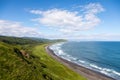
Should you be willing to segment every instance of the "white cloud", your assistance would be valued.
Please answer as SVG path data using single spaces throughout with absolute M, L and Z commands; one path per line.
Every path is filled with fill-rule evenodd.
M 54 35 L 48 34 L 43 34 L 39 32 L 37 28 L 29 27 L 27 27 L 23 26 L 20 22 L 9 21 L 5 20 L 0 20 L 0 35 L 14 36 L 21 37 L 27 36 L 28 37 L 43 37 L 53 39 L 62 39 L 60 38 L 65 39 L 69 39 L 73 40 L 71 39 L 78 40 L 120 40 L 120 35 L 114 34 L 105 34 L 107 33 L 101 34 L 71 34 L 73 35 L 69 34 L 57 34 L 59 35 L 55 34 Z
M 90 4 L 83 6 L 82 7 L 83 13 L 82 13 L 78 11 L 73 11 L 58 9 L 51 9 L 46 11 L 36 10 L 32 10 L 30 11 L 31 13 L 39 15 L 41 17 L 39 17 L 35 19 L 32 20 L 39 22 L 40 24 L 54 28 L 55 28 L 60 31 L 63 32 L 69 33 L 74 32 L 78 32 L 83 30 L 87 30 L 92 28 L 98 25 L 101 21 L 97 16 L 97 13 L 99 13 L 105 10 L 103 8 L 99 3 L 90 3 Z
M 20 22 L 9 21 L 5 20 L 0 20 L 0 35 L 14 36 L 21 37 L 25 36 L 36 37 L 41 37 L 41 33 L 35 28 L 27 27 L 23 26 Z
M 36 14 L 41 14 L 43 12 L 39 10 L 32 10 L 29 12 Z
M 85 12 L 87 13 L 90 14 L 88 13 L 92 14 L 96 14 L 102 11 L 104 11 L 104 8 L 102 7 L 103 6 L 98 3 L 91 3 L 89 4 L 85 6 L 84 5 L 84 9 L 88 10 Z
M 82 41 L 80 40 L 89 41 L 87 40 L 92 41 L 96 41 L 101 40 L 106 41 L 104 40 L 109 41 L 113 41 L 113 40 L 117 41 L 115 40 L 120 40 L 120 34 L 112 34 L 108 33 L 110 34 L 106 33 L 98 33 L 100 34 L 96 33 L 98 34 L 73 34 L 72 36 L 68 34 L 60 35 L 55 35 L 57 34 L 47 36 L 48 38 L 57 39 L 62 39 L 75 40 Z

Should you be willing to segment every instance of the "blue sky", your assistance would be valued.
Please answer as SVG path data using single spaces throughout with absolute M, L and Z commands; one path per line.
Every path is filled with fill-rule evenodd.
M 0 35 L 15 36 L 22 37 L 26 36 L 31 37 L 41 37 L 53 39 L 59 38 L 75 40 L 115 40 L 120 41 L 120 15 L 119 17 L 120 11 L 120 4 L 119 6 L 120 0 L 0 0 Z

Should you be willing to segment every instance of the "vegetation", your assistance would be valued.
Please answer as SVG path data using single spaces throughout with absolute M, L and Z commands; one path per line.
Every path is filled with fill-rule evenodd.
M 49 44 L 48 43 L 49 41 L 44 42 L 44 41 L 30 39 L 26 38 L 22 38 L 10 37 L 1 36 L 0 39 L 0 80 L 86 80 L 86 79 L 66 67 L 52 58 L 48 55 L 46 53 L 44 47 Z M 50 42 L 52 42 L 51 40 Z M 56 40 L 55 41 L 56 43 Z
M 51 43 L 56 42 L 67 41 L 62 39 L 50 40 L 41 38 L 27 37 L 20 38 L 16 37 L 0 36 L 0 41 L 3 42 L 10 44 L 14 44 L 19 45 L 17 44 L 21 45 L 32 44 L 36 44 L 40 43 L 38 44 L 45 43 Z

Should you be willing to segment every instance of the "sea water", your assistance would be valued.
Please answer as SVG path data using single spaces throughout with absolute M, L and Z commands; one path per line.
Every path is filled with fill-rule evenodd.
M 88 42 L 70 42 L 60 43 L 50 46 L 50 49 L 52 49 L 56 55 L 69 61 L 73 62 L 77 64 L 85 67 L 90 69 L 101 73 L 111 77 L 117 80 L 120 80 L 120 42 L 109 42 L 105 41 L 107 42 L 100 41 L 102 42 L 98 41 L 90 41 Z

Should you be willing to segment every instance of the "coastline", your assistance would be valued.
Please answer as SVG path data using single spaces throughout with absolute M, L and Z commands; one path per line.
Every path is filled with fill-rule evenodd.
M 45 47 L 47 54 L 48 52 L 48 56 L 49 55 L 64 65 L 76 72 L 81 75 L 85 77 L 89 80 L 116 80 L 103 74 L 89 69 L 74 63 L 66 60 L 62 58 L 58 57 L 60 56 L 55 55 L 53 51 L 50 49 L 49 50 L 49 46 L 47 46 Z

